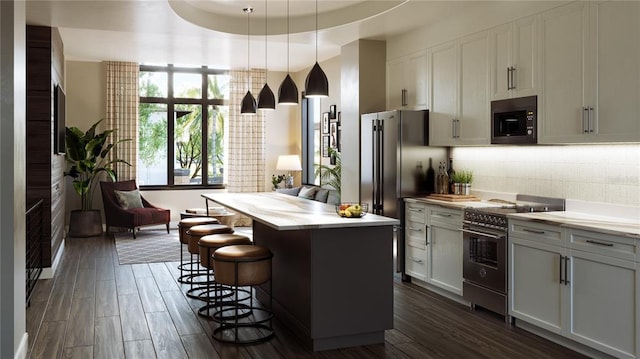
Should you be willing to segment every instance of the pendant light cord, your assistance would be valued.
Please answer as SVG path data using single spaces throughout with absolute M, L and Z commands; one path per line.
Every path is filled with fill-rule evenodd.
M 265 0 L 265 42 L 265 74 L 267 71 L 267 28 L 267 0 Z M 265 78 L 265 83 L 266 81 L 266 76 Z
M 318 60 L 318 0 L 316 0 L 315 3 L 315 25 L 316 31 L 315 35 L 316 59 L 316 63 Z
M 251 8 L 247 8 L 247 29 L 248 27 L 247 35 L 247 39 L 248 57 L 247 61 L 248 65 L 247 70 L 247 82 L 248 86 L 247 88 L 249 92 L 250 90 L 250 39 L 250 14 L 252 10 Z
M 287 0 L 287 72 L 289 75 L 289 55 L 290 57 L 289 48 L 289 35 L 290 31 L 289 26 L 290 26 L 289 21 L 289 0 Z

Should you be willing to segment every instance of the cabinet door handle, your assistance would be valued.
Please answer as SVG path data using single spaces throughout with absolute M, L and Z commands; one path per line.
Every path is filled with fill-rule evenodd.
M 409 207 L 409 211 L 413 212 L 417 212 L 419 213 L 423 212 L 423 210 L 419 208 L 415 208 Z
M 612 243 L 602 242 L 595 240 L 586 240 L 587 243 L 594 244 L 602 246 L 612 247 L 615 245 Z
M 511 89 L 516 89 L 515 76 L 515 74 L 516 68 L 512 66 L 511 69 Z
M 588 127 L 589 133 L 593 133 L 594 132 L 593 119 L 593 111 L 594 111 L 593 107 L 588 107 Z
M 545 232 L 546 231 L 534 230 L 526 228 L 521 229 L 526 232 L 528 232 L 536 234 L 544 234 Z
M 583 107 L 582 114 L 583 133 L 587 133 L 589 132 L 588 115 L 588 109 L 587 107 Z
M 410 227 L 407 229 L 414 231 L 420 232 L 423 230 L 420 228 Z
M 412 257 L 412 259 L 411 257 L 412 261 L 417 263 L 421 263 L 424 261 L 421 259 L 417 259 Z
M 455 121 L 457 120 L 453 119 L 452 120 L 452 138 L 455 138 L 456 133 L 455 128 Z
M 564 284 L 564 282 L 562 274 L 563 260 L 563 256 L 561 255 L 559 255 L 560 262 L 559 265 L 559 280 L 560 284 Z
M 436 214 L 442 217 L 451 217 L 451 214 L 445 213 L 440 213 Z
M 510 81 L 511 75 L 511 67 L 507 67 L 507 79 L 506 77 L 507 83 L 507 90 L 511 90 L 511 79 Z
M 564 269 L 565 275 L 564 284 L 569 286 L 570 282 L 568 278 L 568 263 L 570 259 L 567 255 L 564 260 Z
M 402 106 L 406 106 L 407 105 L 406 101 L 406 97 L 407 91 L 406 89 L 402 89 L 401 94 L 401 104 Z

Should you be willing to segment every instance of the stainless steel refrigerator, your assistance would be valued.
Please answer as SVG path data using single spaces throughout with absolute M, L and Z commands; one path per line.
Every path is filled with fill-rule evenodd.
M 446 149 L 441 147 L 428 147 L 428 111 L 396 110 L 361 115 L 360 162 L 360 202 L 368 204 L 369 212 L 389 217 L 400 219 L 401 225 L 396 228 L 397 271 L 404 273 L 404 222 L 404 197 L 426 196 L 430 190 L 424 188 L 423 176 L 429 164 L 430 157 L 434 166 L 446 159 Z

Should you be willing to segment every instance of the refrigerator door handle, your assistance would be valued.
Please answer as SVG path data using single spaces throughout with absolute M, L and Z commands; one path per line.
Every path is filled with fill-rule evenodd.
M 378 123 L 375 142 L 377 143 L 376 156 L 376 167 L 377 171 L 376 176 L 376 193 L 377 209 L 375 213 L 381 215 L 383 214 L 383 197 L 384 199 L 383 190 L 383 182 L 384 166 L 383 155 L 384 151 L 383 144 L 383 137 L 384 125 L 383 120 L 379 119 L 378 118 L 377 123 Z

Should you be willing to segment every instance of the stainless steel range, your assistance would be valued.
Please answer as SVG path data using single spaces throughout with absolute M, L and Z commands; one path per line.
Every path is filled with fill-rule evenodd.
M 464 210 L 463 231 L 464 254 L 463 267 L 463 297 L 471 303 L 472 310 L 477 305 L 505 316 L 505 321 L 510 323 L 511 319 L 507 314 L 507 295 L 508 291 L 507 278 L 508 223 L 506 214 L 522 212 L 560 211 L 565 209 L 565 199 L 523 195 L 517 195 L 516 202 L 499 207 L 487 208 L 468 208 Z

